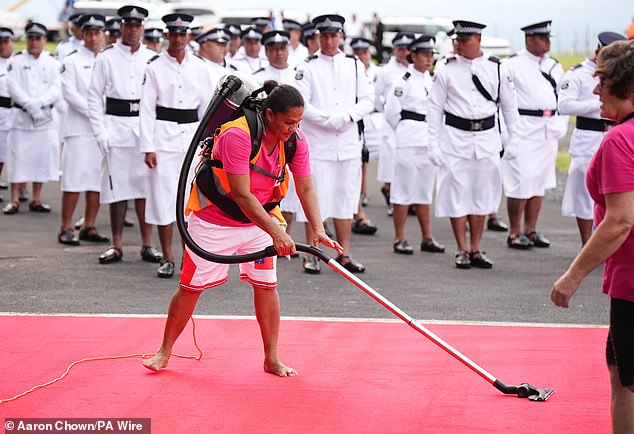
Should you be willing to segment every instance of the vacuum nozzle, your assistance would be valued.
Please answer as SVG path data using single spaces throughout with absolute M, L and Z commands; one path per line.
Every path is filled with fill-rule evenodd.
M 519 386 L 507 385 L 499 380 L 495 380 L 492 385 L 505 394 L 510 395 L 516 395 L 521 398 L 528 398 L 529 400 L 542 402 L 547 400 L 553 394 L 553 389 L 547 388 L 537 388 L 527 383 L 523 383 Z

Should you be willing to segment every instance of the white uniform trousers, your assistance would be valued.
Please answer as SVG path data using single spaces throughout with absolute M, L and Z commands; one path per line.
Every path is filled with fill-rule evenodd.
M 10 130 L 0 130 L 0 163 L 5 163 L 7 158 L 7 153 L 8 147 L 7 138 L 9 131 Z
M 352 219 L 354 214 L 358 211 L 359 200 L 361 189 L 361 157 L 346 160 L 334 161 L 314 160 L 310 161 L 313 182 L 318 199 L 322 220 L 330 218 L 341 219 Z M 297 222 L 308 222 L 302 208 L 297 216 Z
M 520 147 L 517 157 L 511 160 L 503 160 L 502 165 L 502 176 L 505 195 L 510 198 L 521 199 L 527 199 L 537 196 L 544 196 L 546 189 L 556 188 L 556 162 L 558 147 L 558 140 L 546 140 L 536 146 L 531 145 Z
M 35 182 L 46 182 L 59 180 L 59 139 L 57 129 L 51 128 L 38 130 L 10 130 L 7 138 L 8 146 L 7 164 L 8 168 L 8 180 L 12 183 Z
M 397 147 L 395 157 L 395 172 L 390 191 L 390 202 L 395 205 L 431 204 L 433 200 L 433 192 L 437 169 L 429 160 L 427 147 Z
M 280 203 L 280 208 L 282 212 L 297 213 L 301 208 L 301 204 L 297 195 L 295 186 L 294 177 L 290 171 L 289 172 L 290 179 L 289 180 L 288 191 L 284 199 Z
M 145 209 L 145 219 L 148 224 L 159 225 L 167 225 L 176 221 L 176 200 L 179 176 L 185 153 L 183 152 L 167 152 L 157 151 L 157 166 L 147 171 L 148 187 Z
M 379 159 L 377 171 L 377 181 L 385 183 L 391 183 L 394 177 L 394 164 L 396 140 L 395 133 L 386 122 L 384 125 L 384 130 L 383 141 L 379 153 Z
M 498 154 L 492 154 L 480 159 L 465 159 L 446 154 L 444 154 L 445 163 L 439 170 L 436 203 L 436 217 L 462 217 L 468 215 L 487 215 L 497 211 L 500 204 L 502 188 L 500 170 L 500 159 Z
M 101 154 L 98 148 L 96 140 L 93 135 L 88 136 L 73 136 L 65 138 L 62 150 L 62 174 L 61 191 L 68 192 L 84 192 L 86 191 L 99 192 L 101 188 Z
M 107 156 L 102 157 L 101 176 L 100 201 L 103 205 L 133 199 L 142 199 L 146 198 L 147 190 L 147 167 L 144 161 L 144 154 L 142 154 L 137 146 L 133 147 L 110 147 Z
M 589 194 L 586 184 L 586 174 L 591 156 L 585 156 L 583 157 L 573 157 L 570 165 L 562 202 L 562 216 L 569 217 L 575 217 L 587 220 L 593 220 L 593 215 L 594 203 Z

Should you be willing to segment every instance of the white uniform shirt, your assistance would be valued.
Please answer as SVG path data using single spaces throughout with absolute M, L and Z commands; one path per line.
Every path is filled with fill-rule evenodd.
M 515 55 L 504 61 L 508 66 L 516 91 L 518 108 L 532 110 L 548 110 L 557 111 L 557 98 L 554 92 L 559 92 L 559 88 L 563 78 L 564 72 L 559 62 L 547 55 L 540 58 L 525 50 L 521 50 Z M 542 142 L 546 139 L 557 140 L 567 132 L 567 117 L 554 116 L 544 117 L 520 115 L 518 130 L 522 141 L 531 141 Z M 551 84 L 542 74 L 542 72 L 548 74 L 554 79 L 556 84 L 555 89 Z
M 62 93 L 64 99 L 68 105 L 68 109 L 64 117 L 64 121 L 62 126 L 63 132 L 63 137 L 67 137 L 83 135 L 93 135 L 89 117 L 89 113 L 87 95 L 94 64 L 96 59 L 96 55 L 82 44 L 75 51 L 68 54 L 62 61 L 61 77 Z
M 476 75 L 493 99 L 498 99 L 498 84 L 500 89 L 499 103 L 511 140 L 517 140 L 516 126 L 519 119 L 515 94 L 511 77 L 505 64 L 492 61 L 486 54 L 471 60 L 458 56 L 447 58 L 446 65 L 436 70 L 430 95 L 429 108 L 427 119 L 429 131 L 430 149 L 438 146 L 445 153 L 466 159 L 483 158 L 501 152 L 501 141 L 497 126 L 484 131 L 465 131 L 444 124 L 444 111 L 465 119 L 477 120 L 496 115 L 497 107 L 495 103 L 485 98 L 477 89 L 472 79 L 472 74 Z M 498 66 L 500 73 L 498 80 Z
M 357 122 L 372 111 L 374 104 L 374 94 L 372 84 L 366 75 L 364 65 L 357 59 L 339 52 L 334 56 L 328 56 L 319 51 L 297 66 L 294 86 L 303 94 L 305 105 L 302 128 L 309 140 L 310 145 L 311 159 L 334 161 L 360 158 L 362 146 L 358 133 Z
M 401 111 L 405 110 L 426 116 L 428 112 L 429 95 L 432 85 L 432 78 L 429 71 L 421 72 L 410 65 L 407 71 L 401 78 L 396 80 L 387 98 L 385 106 L 385 116 L 387 121 L 396 132 L 397 142 L 397 147 L 428 147 L 428 129 L 427 122 L 405 119 L 401 119 Z
M 71 35 L 69 39 L 58 44 L 57 49 L 57 58 L 61 61 L 62 59 L 82 45 L 81 39 L 76 38 Z
M 375 94 L 375 110 L 383 113 L 385 103 L 395 81 L 403 76 L 407 70 L 407 66 L 403 65 L 396 61 L 395 57 L 392 56 L 387 63 L 380 67 L 374 82 Z
M 274 67 L 269 64 L 269 65 L 254 72 L 253 75 L 254 79 L 261 85 L 268 80 L 273 80 L 280 84 L 287 84 L 294 85 L 294 77 L 295 73 L 295 69 L 289 66 L 283 69 L 279 69 Z
M 34 57 L 25 50 L 12 57 L 7 68 L 9 94 L 14 103 L 23 107 L 28 103 L 34 102 L 49 114 L 53 120 L 55 111 L 48 108 L 61 100 L 60 68 L 59 64 L 53 55 L 47 51 L 42 51 L 38 58 Z M 24 110 L 14 107 L 12 111 L 11 128 L 25 130 L 56 128 L 57 122 L 48 122 L 35 128 L 32 117 Z
M 596 69 L 596 63 L 590 59 L 585 59 L 582 63 L 567 71 L 560 86 L 558 107 L 561 115 L 573 115 L 600 120 L 600 109 L 601 103 L 598 95 L 593 94 L 593 90 L 600 80 L 593 76 Z M 579 129 L 575 128 L 571 137 L 569 152 L 573 157 L 580 156 L 588 157 L 594 154 L 604 136 L 604 132 Z
M 137 145 L 138 138 L 139 120 L 138 116 L 113 116 L 105 113 L 106 97 L 128 100 L 140 99 L 144 72 L 147 62 L 157 54 L 142 44 L 136 52 L 131 53 L 130 48 L 119 41 L 114 44 L 105 48 L 97 57 L 88 93 L 88 100 L 89 114 L 92 128 L 98 140 L 109 139 L 111 147 L 133 147 Z
M 4 58 L 0 57 L 0 97 L 5 98 L 10 98 L 7 79 L 8 79 L 6 70 L 9 63 L 10 58 Z M 10 125 L 11 109 L 10 107 L 0 107 L 0 131 L 5 131 L 9 130 Z
M 268 65 L 268 61 L 266 57 L 260 57 L 255 58 L 248 56 L 244 53 L 239 52 L 231 59 L 229 67 L 233 69 L 238 71 L 242 71 L 248 73 L 252 73 Z
M 296 48 L 294 48 L 289 43 L 288 48 L 289 55 L 288 58 L 288 64 L 293 68 L 308 57 L 309 53 L 307 47 L 300 42 Z
M 189 146 L 193 136 L 198 126 L 198 122 L 184 123 L 156 119 L 156 106 L 167 108 L 185 110 L 197 110 L 199 120 L 202 116 L 213 94 L 215 86 L 211 79 L 208 67 L 203 59 L 188 50 L 181 64 L 165 50 L 147 65 L 142 92 L 140 112 L 140 148 L 143 153 L 160 151 L 175 152 L 185 152 Z

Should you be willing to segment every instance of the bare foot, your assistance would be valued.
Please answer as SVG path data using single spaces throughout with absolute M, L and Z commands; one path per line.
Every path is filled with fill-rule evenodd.
M 150 370 L 154 371 L 158 371 L 166 367 L 168 363 L 169 356 L 160 352 L 152 357 L 143 361 L 143 366 Z
M 298 375 L 296 370 L 292 368 L 288 367 L 282 363 L 278 361 L 273 362 L 269 362 L 265 360 L 264 364 L 264 368 L 265 372 L 273 374 L 279 376 L 283 377 L 290 376 L 296 376 Z

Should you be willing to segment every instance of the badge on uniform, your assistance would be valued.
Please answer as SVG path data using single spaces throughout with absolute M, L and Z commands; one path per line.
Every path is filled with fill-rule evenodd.
M 255 261 L 254 260 L 255 269 L 258 270 L 272 270 L 273 268 L 273 257 L 267 257 L 265 258 L 259 259 Z
M 403 94 L 403 88 L 399 87 L 396 87 L 394 90 L 394 95 L 397 97 L 401 97 Z
M 297 70 L 296 75 L 295 73 L 295 78 L 296 80 L 300 80 L 303 79 L 303 70 Z
M 7 69 L 7 71 L 11 71 L 12 69 L 12 64 L 8 64 Z
M 146 81 L 146 73 L 144 73 L 142 83 L 142 85 L 145 85 Z
M 562 83 L 561 88 L 563 90 L 564 90 L 568 88 L 570 84 L 569 80 L 566 80 Z
M 66 68 L 65 69 L 65 65 L 63 63 L 60 69 L 60 73 L 64 73 Z

